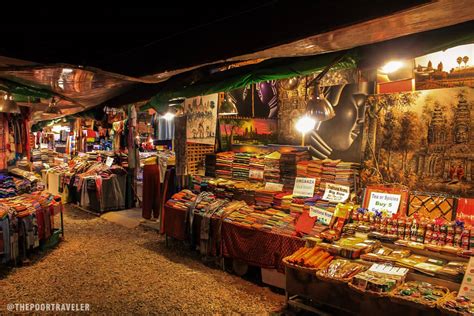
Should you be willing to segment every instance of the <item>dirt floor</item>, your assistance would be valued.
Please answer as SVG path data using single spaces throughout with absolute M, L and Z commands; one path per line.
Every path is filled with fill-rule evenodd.
M 147 231 L 142 228 L 129 229 L 75 209 L 67 206 L 65 216 L 65 240 L 56 248 L 46 253 L 38 254 L 29 265 L 0 271 L 0 315 L 9 303 L 88 303 L 92 313 L 109 314 L 146 314 L 150 313 L 163 314 L 265 314 L 280 310 L 284 303 L 284 296 L 269 289 L 204 264 L 198 255 L 189 251 L 180 242 L 173 242 L 167 249 L 164 239 L 153 231 Z

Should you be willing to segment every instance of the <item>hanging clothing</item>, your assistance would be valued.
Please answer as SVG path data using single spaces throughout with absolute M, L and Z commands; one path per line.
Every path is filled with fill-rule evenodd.
M 166 140 L 172 140 L 174 136 L 174 132 L 175 126 L 174 119 L 168 120 L 160 116 L 155 113 L 152 117 L 151 124 L 154 129 L 154 138 L 161 141 Z
M 158 165 L 154 164 L 155 165 L 145 165 L 143 173 L 143 194 L 142 213 L 142 217 L 146 219 L 150 219 L 153 215 L 154 218 L 158 218 L 160 213 L 161 193 L 160 173 L 160 169 Z

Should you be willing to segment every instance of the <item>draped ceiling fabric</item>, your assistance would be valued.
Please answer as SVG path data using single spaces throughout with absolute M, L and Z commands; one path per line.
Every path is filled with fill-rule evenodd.
M 161 112 L 166 108 L 169 99 L 176 97 L 189 97 L 234 89 L 261 81 L 279 79 L 320 71 L 336 57 L 345 54 L 346 58 L 334 67 L 340 69 L 359 66 L 367 67 L 379 63 L 388 57 L 411 58 L 452 46 L 474 42 L 474 11 L 466 9 L 471 3 L 467 0 L 452 1 L 446 0 L 424 2 L 420 0 L 420 5 L 367 21 L 355 20 L 339 26 L 335 21 L 332 29 L 283 44 L 276 42 L 267 48 L 244 54 L 212 60 L 194 60 L 166 70 L 166 60 L 161 61 L 165 67 L 151 69 L 148 75 L 130 76 L 104 71 L 97 68 L 65 64 L 55 64 L 43 65 L 32 62 L 4 58 L 0 57 L 0 85 L 9 86 L 22 105 L 33 107 L 33 121 L 49 120 L 55 118 L 42 114 L 52 96 L 57 96 L 63 116 L 85 111 L 98 106 L 118 106 L 150 100 L 142 109 L 153 108 Z M 134 64 L 141 60 L 140 55 L 130 55 Z

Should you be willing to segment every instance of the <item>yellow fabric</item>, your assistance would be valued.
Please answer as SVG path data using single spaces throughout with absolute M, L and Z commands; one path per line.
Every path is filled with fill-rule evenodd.
M 144 165 L 153 165 L 157 164 L 157 158 L 156 156 L 154 157 L 150 157 L 144 160 Z

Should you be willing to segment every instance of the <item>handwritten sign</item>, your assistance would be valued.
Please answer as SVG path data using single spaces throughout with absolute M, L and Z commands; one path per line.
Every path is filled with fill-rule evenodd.
M 265 190 L 272 191 L 283 191 L 283 184 L 278 183 L 266 182 L 265 186 Z
M 334 184 L 326 183 L 326 188 L 322 199 L 330 202 L 340 203 L 338 202 L 344 202 L 349 198 L 350 192 L 350 188 L 347 186 Z
M 333 213 L 326 210 L 322 208 L 314 206 L 311 206 L 310 209 L 310 217 L 317 217 L 317 222 L 318 222 L 324 225 L 329 225 L 333 216 Z
M 249 177 L 250 179 L 263 180 L 264 176 L 264 171 L 262 170 L 250 169 L 249 172 Z
M 380 193 L 376 192 L 371 192 L 369 202 L 368 208 L 370 211 L 375 210 L 377 211 L 386 210 L 391 214 L 397 214 L 401 199 L 401 195 L 397 194 Z
M 293 196 L 300 197 L 313 197 L 314 195 L 314 191 L 316 180 L 317 179 L 311 178 L 303 178 L 297 177 L 295 181 L 295 183 L 293 191 Z
M 111 157 L 107 157 L 106 161 L 106 165 L 109 167 L 111 167 L 114 161 L 115 160 Z
M 467 297 L 472 300 L 474 299 L 474 257 L 470 257 L 465 274 L 459 290 L 458 297 L 463 296 Z

